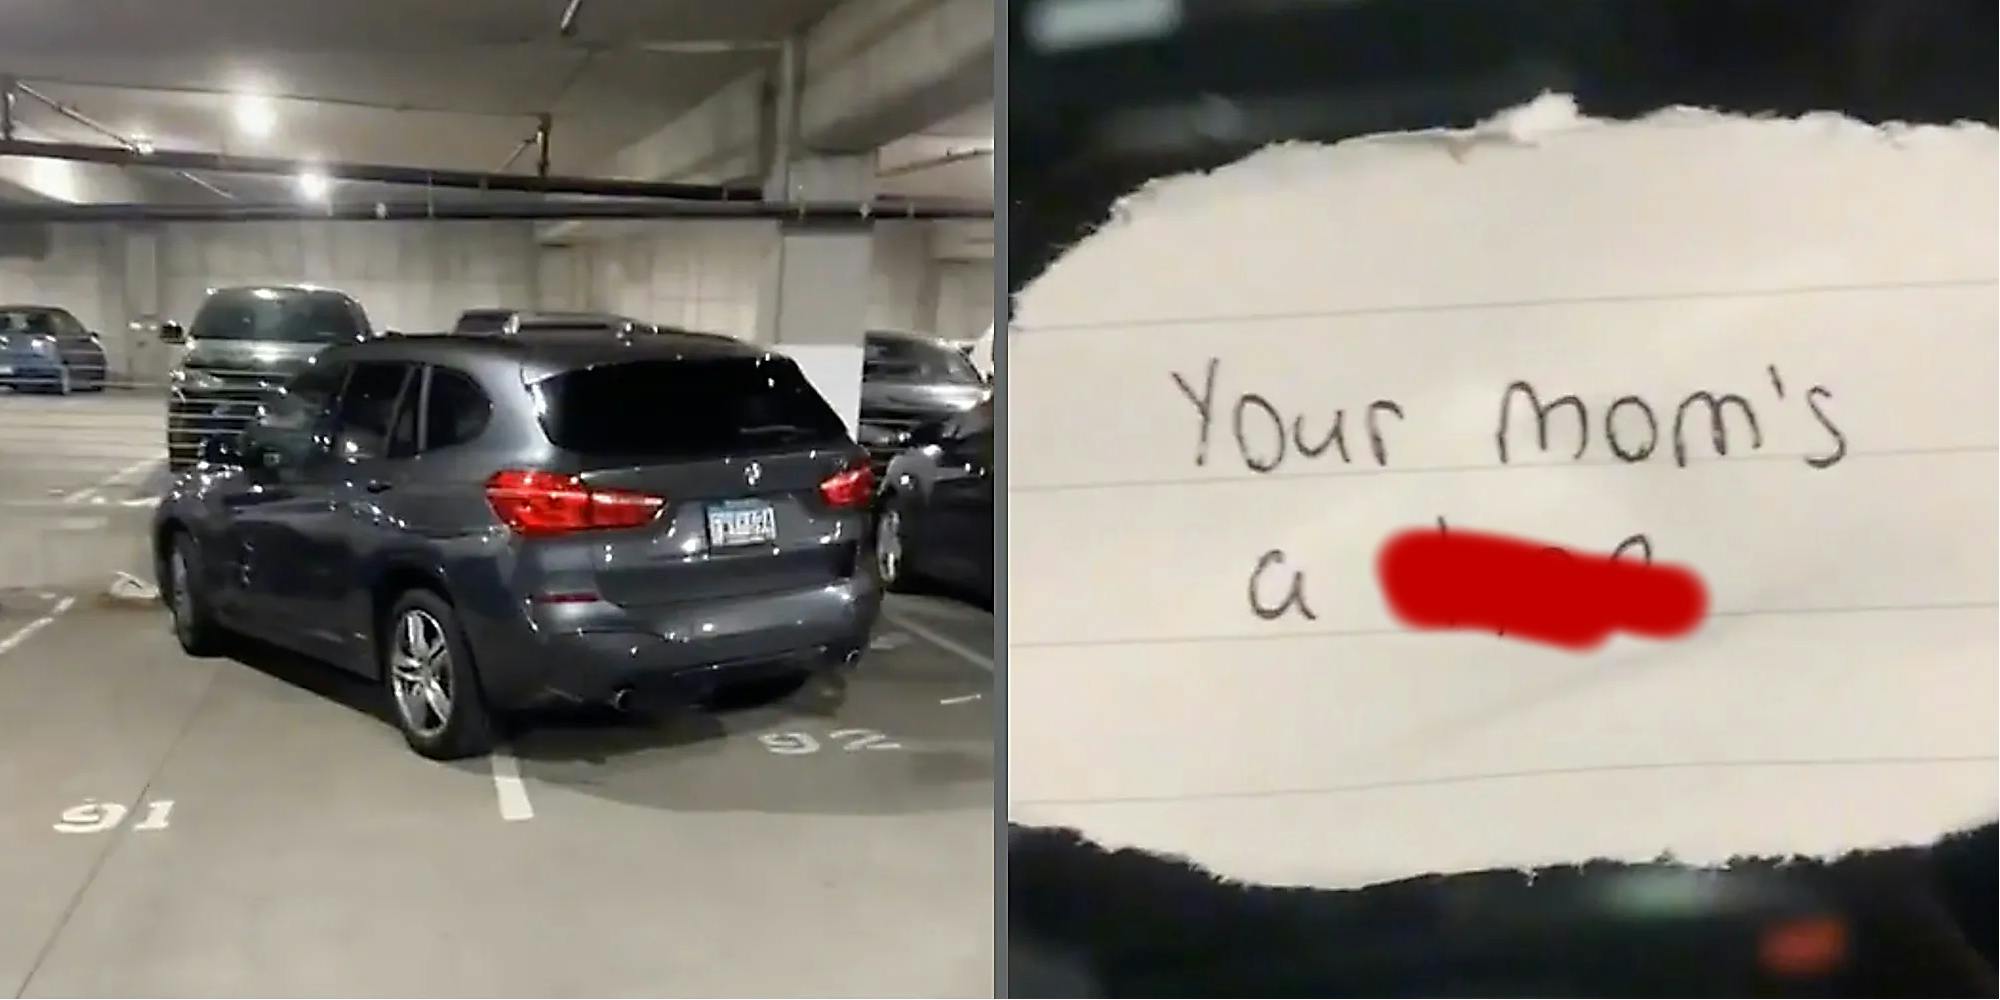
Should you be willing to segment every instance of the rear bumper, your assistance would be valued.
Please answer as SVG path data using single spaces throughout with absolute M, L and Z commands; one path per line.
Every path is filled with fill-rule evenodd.
M 24 354 L 0 354 L 0 384 L 11 384 L 19 382 L 52 382 L 58 379 L 63 366 L 60 359 L 51 356 Z
M 478 650 L 487 697 L 502 710 L 554 703 L 602 703 L 629 689 L 671 700 L 697 700 L 721 685 L 778 673 L 842 668 L 856 662 L 880 611 L 881 592 L 866 574 L 813 588 L 707 601 L 634 608 L 601 603 L 534 605 L 522 613 L 517 643 L 488 632 L 485 650 Z

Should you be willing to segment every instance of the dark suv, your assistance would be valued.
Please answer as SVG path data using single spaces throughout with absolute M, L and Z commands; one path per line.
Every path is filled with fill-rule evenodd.
M 918 429 L 909 436 L 910 447 L 889 462 L 877 504 L 874 550 L 877 578 L 890 590 L 934 579 L 990 603 L 993 596 L 995 435 L 993 401 L 989 399 L 942 422 Z
M 411 337 L 335 346 L 315 356 L 238 440 L 213 438 L 200 465 L 175 481 L 156 514 L 153 537 L 161 590 L 182 646 L 199 655 L 214 651 L 225 630 L 242 631 L 382 680 L 410 745 L 425 756 L 449 758 L 485 753 L 494 740 L 496 714 L 551 703 L 623 703 L 636 692 L 696 701 L 727 680 L 846 667 L 857 660 L 881 605 L 867 552 L 872 478 L 865 455 L 791 361 L 730 339 L 661 333 L 645 337 Z
M 181 345 L 181 356 L 170 372 L 167 406 L 167 443 L 170 468 L 177 472 L 194 464 L 206 440 L 235 436 L 273 393 L 314 355 L 331 345 L 361 341 L 377 336 L 363 308 L 350 296 L 337 290 L 305 286 L 270 285 L 223 288 L 209 293 L 187 331 L 170 322 L 161 326 L 162 342 Z
M 919 428 L 937 423 L 990 397 L 990 385 L 964 354 L 945 341 L 922 335 L 877 330 L 866 333 L 859 418 L 859 440 L 872 454 L 876 475 L 882 475 L 889 460 L 910 444 L 911 434 Z

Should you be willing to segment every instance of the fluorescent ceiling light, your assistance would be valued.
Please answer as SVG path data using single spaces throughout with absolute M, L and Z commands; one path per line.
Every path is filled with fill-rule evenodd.
M 311 201 L 326 201 L 330 188 L 331 181 L 324 173 L 314 170 L 309 170 L 298 174 L 296 181 L 298 190 L 302 198 Z
M 48 198 L 74 204 L 84 200 L 75 165 L 69 161 L 41 158 L 29 158 L 18 162 L 26 163 L 29 187 Z
M 263 137 L 270 134 L 274 128 L 276 115 L 274 106 L 268 98 L 254 95 L 242 95 L 237 98 L 234 110 L 235 121 L 240 131 L 254 137 Z

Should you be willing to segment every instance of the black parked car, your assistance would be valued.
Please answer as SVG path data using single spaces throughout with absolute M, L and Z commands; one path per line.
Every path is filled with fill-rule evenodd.
M 74 390 L 102 390 L 106 381 L 107 359 L 98 334 L 89 330 L 65 309 L 37 305 L 0 305 L 0 384 L 18 391 L 36 389 L 66 394 Z
M 234 438 L 288 379 L 318 353 L 332 345 L 366 340 L 378 336 L 360 303 L 342 291 L 308 286 L 269 285 L 222 288 L 208 294 L 188 330 L 171 321 L 161 326 L 162 342 L 180 345 L 181 357 L 169 373 L 166 422 L 169 468 L 177 472 L 193 465 L 207 440 L 219 437 Z
M 873 330 L 866 335 L 859 420 L 859 440 L 869 450 L 879 475 L 891 457 L 908 446 L 911 432 L 969 408 L 991 394 L 986 380 L 964 354 L 947 341 L 921 335 Z
M 991 601 L 994 576 L 994 406 L 990 399 L 941 422 L 921 428 L 912 435 L 913 447 L 890 460 L 876 509 L 875 557 L 878 577 L 891 589 L 903 589 L 923 581 L 934 581 Z
M 638 340 L 538 336 L 391 338 L 329 348 L 313 359 L 239 439 L 213 438 L 199 467 L 176 480 L 156 513 L 153 551 L 178 640 L 192 653 L 214 651 L 225 629 L 247 632 L 383 681 L 411 747 L 436 759 L 481 754 L 493 743 L 496 715 L 545 703 L 624 703 L 636 693 L 697 700 L 725 681 L 843 667 L 857 661 L 879 609 L 880 593 L 866 550 L 873 482 L 864 454 L 790 360 L 727 339 L 663 334 Z

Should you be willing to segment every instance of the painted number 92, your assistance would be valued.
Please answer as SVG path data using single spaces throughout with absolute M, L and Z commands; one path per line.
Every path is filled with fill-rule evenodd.
M 801 755 L 818 753 L 822 748 L 820 741 L 809 733 L 791 731 L 761 734 L 759 740 L 769 752 L 782 755 Z M 845 751 L 902 749 L 900 744 L 889 740 L 887 736 L 879 731 L 858 728 L 835 730 L 826 734 L 827 741 L 845 741 L 840 748 Z

